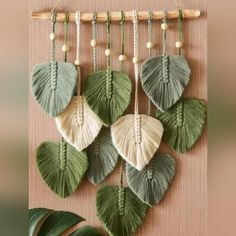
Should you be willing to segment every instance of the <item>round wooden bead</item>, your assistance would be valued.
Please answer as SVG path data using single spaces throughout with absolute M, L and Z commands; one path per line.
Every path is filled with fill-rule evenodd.
M 151 42 L 147 42 L 147 47 L 148 49 L 153 48 L 153 43 Z
M 125 61 L 127 59 L 125 55 L 120 55 L 119 57 L 119 61 Z
M 112 55 L 111 54 L 111 49 L 106 49 L 105 51 L 105 55 L 108 56 Z
M 176 44 L 176 48 L 182 48 L 183 46 L 183 42 L 179 41 L 177 41 Z
M 133 63 L 136 64 L 138 63 L 138 58 L 136 57 L 133 58 Z
M 162 23 L 161 26 L 162 31 L 163 30 L 167 30 L 168 28 L 168 24 L 166 23 Z
M 55 37 L 55 33 L 51 33 L 50 35 L 50 39 L 51 41 L 55 40 L 56 36 Z
M 81 65 L 80 64 L 80 61 L 79 60 L 75 60 L 74 64 L 77 66 Z
M 96 47 L 97 43 L 95 39 L 92 39 L 91 41 L 91 45 L 92 47 Z
M 64 52 L 69 51 L 69 46 L 68 46 L 64 44 L 62 47 L 62 51 Z

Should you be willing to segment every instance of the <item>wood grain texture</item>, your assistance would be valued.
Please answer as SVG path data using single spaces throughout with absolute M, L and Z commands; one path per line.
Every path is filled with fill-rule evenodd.
M 178 156 L 163 143 L 160 150 L 168 153 L 177 160 L 177 174 L 175 179 L 163 201 L 157 207 L 150 209 L 143 225 L 137 232 L 135 236 L 206 236 L 206 181 L 207 159 L 207 135 L 205 130 L 204 134 L 190 152 Z M 93 187 L 86 179 L 77 191 L 70 197 L 65 200 L 61 199 L 51 192 L 43 181 L 36 167 L 35 154 L 35 148 L 42 142 L 48 140 L 59 140 L 60 136 L 55 125 L 55 121 L 42 112 L 32 97 L 30 90 L 29 98 L 29 207 L 44 207 L 71 211 L 79 214 L 88 220 L 88 223 L 99 228 L 104 232 L 99 221 L 96 216 L 95 200 L 97 187 Z M 186 20 L 184 25 L 185 48 L 184 53 L 188 60 L 192 71 L 192 80 L 187 88 L 185 95 L 207 100 L 207 37 L 206 10 L 206 0 L 183 0 L 179 1 L 185 8 L 200 9 L 203 13 L 200 18 L 192 20 Z M 72 0 L 63 0 L 59 5 L 59 9 L 73 11 L 78 9 L 82 11 L 105 11 L 110 10 L 117 11 L 122 10 L 129 11 L 133 9 L 142 10 L 153 10 L 174 9 L 172 1 L 134 0 L 121 0 L 117 1 L 103 0 L 82 0 L 78 1 Z M 30 72 L 34 64 L 49 60 L 50 46 L 49 38 L 50 24 L 46 21 L 32 20 L 29 13 L 30 27 Z M 91 35 L 91 25 L 87 23 L 81 25 L 81 61 L 83 65 L 82 74 L 84 78 L 92 70 L 92 60 L 90 43 Z M 113 24 L 111 37 L 112 41 L 113 57 L 112 64 L 114 68 L 118 69 L 118 58 L 120 45 L 119 30 L 119 24 Z M 98 36 L 99 46 L 98 50 L 99 68 L 104 68 L 106 63 L 104 54 L 106 33 L 104 24 L 98 24 Z M 147 36 L 147 24 L 143 21 L 140 25 L 140 56 L 143 61 L 149 54 L 146 48 Z M 177 21 L 173 19 L 170 23 L 170 29 L 167 36 L 168 45 L 167 49 L 169 53 L 175 53 L 174 43 L 177 38 Z M 128 23 L 126 29 L 126 46 L 128 59 L 132 59 L 133 51 L 133 36 L 132 25 Z M 42 0 L 31 0 L 31 10 L 44 11 L 52 8 L 52 1 Z M 75 58 L 75 25 L 70 22 L 69 31 L 69 41 L 71 48 L 68 59 L 73 62 Z M 153 53 L 158 54 L 161 50 L 161 40 L 160 21 L 154 23 L 154 40 L 156 45 Z M 63 60 L 63 55 L 60 48 L 63 43 L 63 24 L 58 24 L 57 31 L 60 35 L 60 40 L 57 41 L 57 59 Z M 147 113 L 147 99 L 144 93 L 140 90 L 140 112 Z M 119 180 L 118 167 L 106 183 L 118 184 Z M 133 65 L 131 60 L 126 64 L 126 68 L 134 82 Z M 133 112 L 133 103 L 129 107 L 129 112 Z M 31 78 L 29 84 L 31 88 Z

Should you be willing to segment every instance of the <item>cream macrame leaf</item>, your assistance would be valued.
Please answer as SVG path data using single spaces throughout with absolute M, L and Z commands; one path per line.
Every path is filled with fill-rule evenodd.
M 168 188 L 172 181 L 175 174 L 176 167 L 176 163 L 174 159 L 168 155 L 156 155 L 150 162 L 142 171 L 138 171 L 133 167 L 127 163 L 126 166 L 126 171 L 127 181 L 130 188 L 140 199 L 142 201 L 150 206 L 152 206 L 160 202 L 164 196 Z
M 83 152 L 78 152 L 75 148 L 63 141 L 61 142 L 51 142 L 43 142 L 37 149 L 36 158 L 37 156 L 37 165 L 42 177 L 50 189 L 58 195 L 63 198 L 64 198 L 70 195 L 76 190 L 80 183 L 88 168 L 88 162 L 86 154 Z
M 181 96 L 190 79 L 191 72 L 187 62 L 183 55 L 163 56 L 159 56 L 153 57 L 145 61 L 142 66 L 141 73 L 141 80 L 142 86 L 144 90 L 147 95 L 151 100 L 155 106 L 163 112 L 167 110 L 180 99 Z
M 146 215 L 147 205 L 137 198 L 135 194 L 128 188 L 121 187 L 115 186 L 103 186 L 98 190 L 96 199 L 97 215 L 100 220 L 108 232 L 112 236 L 132 236 L 138 228 L 140 226 L 141 226 Z
M 72 97 L 73 97 L 76 85 L 77 73 L 75 66 L 73 64 L 66 62 L 62 62 L 52 61 L 50 62 L 36 65 L 33 70 L 32 77 L 32 92 L 36 100 L 44 111 L 50 115 L 51 117 L 55 117 L 61 113 L 68 105 Z
M 71 101 L 69 105 L 64 112 L 59 115 L 56 119 L 56 123 L 57 127 L 61 134 L 65 139 L 65 140 L 73 146 L 79 151 L 83 150 L 89 146 L 95 139 L 99 133 L 102 127 L 102 123 L 100 120 L 88 105 L 83 96 L 75 96 Z
M 174 105 L 171 109 L 164 113 L 157 111 L 156 115 L 158 119 L 162 122 L 165 129 L 163 136 L 163 140 L 172 148 L 177 152 L 182 153 L 187 151 L 192 148 L 192 147 L 196 142 L 202 134 L 205 123 L 206 117 L 206 104 L 202 101 L 198 99 L 182 98 L 179 102 Z
M 104 127 L 101 131 L 98 136 L 95 140 L 87 149 L 87 153 L 89 162 L 88 177 L 89 181 L 93 183 L 94 184 L 98 184 L 102 183 L 105 179 L 114 169 L 117 164 L 119 155 L 117 151 L 112 142 L 110 131 L 110 129 Z
M 138 170 L 142 170 L 149 162 L 152 158 L 159 147 L 161 140 L 163 132 L 163 127 L 159 120 L 149 116 L 145 115 L 135 115 L 129 114 L 122 117 L 118 119 L 116 123 L 111 126 L 111 130 L 112 138 L 114 145 L 117 149 L 119 153 L 124 159 Z
M 127 74 L 120 72 L 108 70 L 103 70 L 89 75 L 85 81 L 84 94 L 87 102 L 92 109 L 99 117 L 103 121 L 104 125 L 109 126 L 115 122 L 124 112 L 128 106 L 130 102 L 132 86 L 131 82 Z

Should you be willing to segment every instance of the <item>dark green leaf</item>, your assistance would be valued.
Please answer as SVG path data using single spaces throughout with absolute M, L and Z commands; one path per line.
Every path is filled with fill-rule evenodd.
M 101 234 L 94 228 L 88 225 L 86 226 L 84 226 L 75 231 L 68 236 L 102 236 L 102 234 Z

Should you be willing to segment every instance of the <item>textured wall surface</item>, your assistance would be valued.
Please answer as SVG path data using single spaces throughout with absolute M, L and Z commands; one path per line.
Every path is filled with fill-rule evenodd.
M 185 154 L 178 155 L 169 149 L 165 144 L 161 145 L 160 151 L 170 153 L 177 161 L 177 170 L 176 177 L 168 192 L 160 205 L 149 210 L 143 226 L 137 231 L 136 236 L 206 236 L 206 203 L 207 137 L 206 130 L 192 150 Z M 88 223 L 99 228 L 104 232 L 99 221 L 96 216 L 95 201 L 97 187 L 84 180 L 79 189 L 71 196 L 66 199 L 61 199 L 48 189 L 38 172 L 35 161 L 35 148 L 42 142 L 48 140 L 59 140 L 60 136 L 56 128 L 54 120 L 43 113 L 30 95 L 29 108 L 29 207 L 44 207 L 71 211 L 79 214 L 88 220 Z M 192 69 L 192 79 L 186 90 L 185 95 L 207 100 L 207 37 L 206 10 L 206 0 L 183 0 L 179 2 L 186 8 L 199 8 L 204 14 L 198 19 L 184 21 L 185 48 L 184 53 Z M 105 0 L 63 0 L 59 5 L 59 9 L 74 11 L 78 9 L 82 11 L 133 10 L 151 10 L 176 9 L 172 1 L 136 0 L 121 0 L 117 1 Z M 50 59 L 50 44 L 49 40 L 50 28 L 49 22 L 29 19 L 31 23 L 30 38 L 30 60 L 29 71 L 33 65 Z M 83 65 L 82 73 L 84 78 L 92 69 L 92 54 L 90 45 L 91 35 L 91 24 L 82 24 L 81 33 L 81 61 Z M 98 54 L 99 68 L 104 68 L 106 63 L 104 54 L 106 34 L 104 24 L 98 24 L 98 39 L 99 43 Z M 112 63 L 114 68 L 118 70 L 118 58 L 120 45 L 119 30 L 119 24 L 113 24 L 112 29 L 112 38 L 113 58 Z M 167 49 L 169 53 L 175 53 L 174 43 L 177 37 L 177 20 L 171 20 L 167 38 Z M 142 61 L 149 55 L 146 48 L 147 36 L 147 22 L 141 22 L 140 27 L 140 54 Z M 133 51 L 133 39 L 132 24 L 127 22 L 126 33 L 127 56 L 132 59 Z M 155 45 L 154 54 L 161 53 L 161 40 L 160 21 L 154 23 L 153 28 Z M 72 50 L 69 54 L 69 61 L 75 61 L 75 24 L 71 23 L 69 27 L 69 42 Z M 47 10 L 52 8 L 52 1 L 42 0 L 31 0 L 31 10 Z M 119 173 L 118 169 L 108 178 L 107 183 L 119 184 Z M 143 113 L 147 112 L 147 97 L 141 92 L 140 106 Z M 130 59 L 126 65 L 126 70 L 134 81 L 133 66 Z M 61 50 L 62 38 L 57 43 L 57 58 L 62 61 L 63 57 Z M 58 24 L 57 31 L 63 36 L 63 24 Z M 128 112 L 133 112 L 133 102 L 129 108 Z

